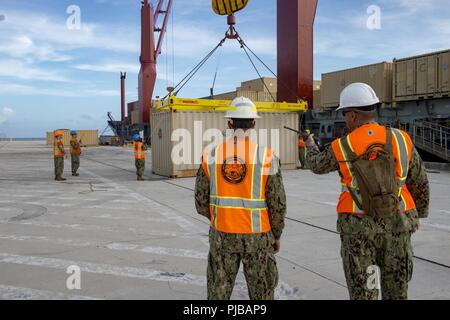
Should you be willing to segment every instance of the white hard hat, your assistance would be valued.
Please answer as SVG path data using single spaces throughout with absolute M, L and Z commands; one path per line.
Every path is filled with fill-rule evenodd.
M 226 113 L 225 118 L 230 119 L 232 118 L 237 119 L 259 119 L 259 118 L 255 104 L 249 99 L 245 97 L 236 97 L 230 104 L 229 109 Z
M 380 101 L 375 92 L 370 86 L 364 83 L 352 83 L 345 88 L 341 93 L 340 98 L 340 104 L 336 111 L 348 108 L 365 107 L 374 105 L 380 102 Z

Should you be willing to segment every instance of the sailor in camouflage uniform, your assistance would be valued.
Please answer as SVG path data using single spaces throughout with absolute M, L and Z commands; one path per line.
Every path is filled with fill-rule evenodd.
M 195 189 L 195 204 L 198 213 L 211 221 L 209 236 L 210 247 L 207 270 L 207 296 L 209 300 L 230 299 L 241 261 L 242 261 L 250 299 L 255 300 L 267 300 L 274 299 L 274 291 L 278 282 L 278 271 L 274 255 L 280 250 L 280 239 L 284 226 L 284 219 L 286 211 L 286 198 L 278 159 L 269 148 L 265 148 L 251 142 L 246 134 L 256 125 L 254 119 L 258 118 L 255 106 L 249 99 L 238 97 L 231 104 L 233 110 L 228 112 L 226 118 L 230 118 L 229 127 L 235 131 L 233 137 L 212 150 L 205 150 L 202 163 L 197 174 Z M 240 159 L 248 159 L 232 149 L 242 142 L 253 160 L 253 151 L 258 159 L 265 159 L 254 163 Z M 227 146 L 231 146 L 231 157 L 225 156 L 223 160 L 218 160 L 223 151 L 228 151 Z M 244 139 L 239 135 L 239 131 L 244 134 Z M 217 162 L 210 160 L 215 158 Z
M 77 135 L 77 131 L 73 130 L 71 132 L 72 139 L 71 137 L 70 144 L 71 164 L 72 172 L 72 176 L 79 176 L 78 170 L 80 166 L 81 146 L 81 140 L 78 140 Z
M 419 219 L 428 217 L 429 195 L 429 186 L 425 167 L 416 149 L 411 143 L 410 159 L 405 174 L 405 186 L 413 201 L 410 209 L 406 209 L 387 218 L 374 217 L 366 214 L 355 214 L 355 212 L 339 212 L 339 207 L 344 200 L 342 194 L 338 206 L 338 213 L 337 228 L 340 234 L 341 242 L 341 255 L 349 292 L 350 299 L 378 299 L 378 293 L 377 286 L 370 286 L 370 278 L 373 272 L 370 266 L 378 266 L 380 274 L 380 284 L 382 299 L 407 299 L 408 283 L 411 279 L 413 270 L 413 252 L 411 244 L 411 235 L 419 228 Z M 347 126 L 351 130 L 350 137 L 359 138 L 354 135 L 363 134 L 367 128 L 385 128 L 377 125 L 374 120 L 375 112 L 373 108 L 378 102 L 375 92 L 369 86 L 362 84 L 352 84 L 342 92 L 340 109 L 344 109 Z M 339 176 L 344 176 L 332 145 L 327 147 L 321 153 L 315 144 L 312 135 L 307 139 L 307 161 L 311 170 L 317 174 L 325 174 L 335 171 L 339 171 Z M 405 131 L 392 129 L 393 135 L 397 139 L 411 140 Z M 365 101 L 370 101 L 372 96 L 372 103 L 354 102 L 355 98 L 365 94 L 370 96 Z M 339 138 L 333 144 L 338 145 Z M 368 139 L 366 135 L 361 139 Z M 369 135 L 374 133 L 369 130 Z

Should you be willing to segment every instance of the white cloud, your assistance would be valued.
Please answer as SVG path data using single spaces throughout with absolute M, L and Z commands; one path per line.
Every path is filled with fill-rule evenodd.
M 210 51 L 215 47 L 224 36 L 225 29 L 218 32 L 204 26 L 196 24 L 191 21 L 174 23 L 174 35 L 173 35 L 175 58 L 186 58 L 195 59 L 199 61 Z M 271 36 L 263 37 L 260 35 L 245 35 L 245 42 L 255 53 L 273 56 L 276 56 L 276 38 Z M 239 44 L 236 40 L 227 39 L 222 49 L 233 52 L 233 53 L 242 51 Z M 172 38 L 171 29 L 164 40 L 168 42 L 168 53 L 171 57 L 172 50 L 171 46 Z
M 380 2 L 384 3 L 388 3 L 391 5 L 396 5 L 405 9 L 410 13 L 414 13 L 419 11 L 420 10 L 427 9 L 431 8 L 436 5 L 439 0 L 438 1 L 434 0 L 383 0 Z
M 7 83 L 0 83 L 0 94 L 20 95 L 22 96 L 26 95 L 66 97 L 120 97 L 120 90 L 116 89 L 103 89 L 81 88 L 73 88 L 72 90 L 56 88 L 41 88 L 34 86 L 30 85 L 26 85 L 14 83 L 9 84 Z M 137 96 L 137 92 L 126 92 L 127 99 L 132 99 Z
M 22 58 L 28 62 L 41 61 L 50 61 L 57 62 L 68 61 L 72 59 L 72 57 L 68 55 L 55 51 L 50 45 L 36 45 L 34 41 L 28 36 L 24 35 L 18 35 L 16 36 L 5 37 L 2 41 L 3 43 L 0 47 L 0 53 L 11 56 L 15 58 Z
M 35 67 L 31 64 L 26 63 L 22 61 L 18 60 L 8 59 L 10 60 L 0 60 L 0 77 L 7 77 L 26 80 L 38 80 L 49 81 L 66 82 L 70 80 L 63 76 L 58 72 L 46 70 L 41 68 Z
M 3 114 L 6 115 L 10 115 L 14 114 L 14 110 L 13 109 L 8 107 L 4 107 L 2 111 Z
M 66 61 L 72 57 L 64 53 L 73 50 L 83 48 L 90 48 L 104 50 L 110 50 L 120 52 L 139 52 L 139 28 L 122 25 L 112 24 L 108 25 L 104 24 L 99 24 L 82 21 L 82 25 L 80 30 L 68 30 L 65 19 L 50 16 L 36 12 L 7 12 L 7 23 L 3 23 L 0 32 L 0 52 L 16 57 L 21 57 L 41 61 L 45 60 L 52 61 Z
M 9 120 L 14 114 L 14 110 L 12 108 L 8 107 L 4 107 L 0 112 L 0 124 L 3 124 Z
M 390 61 L 394 58 L 406 57 L 450 48 L 450 42 L 448 38 L 450 27 L 448 20 L 443 18 L 450 14 L 450 6 L 441 5 L 449 0 L 380 0 L 378 4 L 381 9 L 381 30 L 369 30 L 366 26 L 366 22 L 369 16 L 363 7 L 337 12 L 332 18 L 323 16 L 317 20 L 315 31 L 314 53 L 316 61 L 320 61 L 321 57 L 334 58 L 345 63 L 352 63 L 351 59 L 357 59 L 361 62 L 373 63 L 385 60 Z M 333 70 L 320 70 L 326 72 Z
M 93 64 L 82 64 L 75 66 L 76 69 L 90 71 L 103 72 L 107 72 L 116 73 L 121 72 L 138 73 L 140 68 L 140 64 L 121 63 L 117 62 L 119 63 L 115 63 Z

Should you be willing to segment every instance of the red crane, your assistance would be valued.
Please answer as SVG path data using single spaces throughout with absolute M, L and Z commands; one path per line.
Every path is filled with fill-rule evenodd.
M 307 101 L 309 106 L 313 106 L 313 26 L 318 0 L 277 0 L 277 53 L 278 83 L 284 85 L 278 85 L 278 101 L 295 102 L 299 99 Z M 141 123 L 148 128 L 150 120 L 150 111 L 157 74 L 156 66 L 157 58 L 160 52 L 172 6 L 172 0 L 167 0 L 166 9 L 162 10 L 165 0 L 159 0 L 154 12 L 148 1 L 143 0 L 141 11 L 141 47 L 139 81 L 139 98 L 141 114 Z M 156 27 L 156 23 L 160 14 L 164 15 L 161 29 Z M 231 27 L 235 24 L 234 17 L 230 16 L 228 21 Z M 159 37 L 155 47 L 155 32 L 159 32 Z M 149 130 L 145 130 L 145 136 Z
M 142 1 L 141 16 L 141 49 L 140 62 L 141 66 L 139 74 L 138 84 L 139 98 L 139 102 L 141 113 L 141 122 L 148 127 L 150 120 L 150 111 L 157 74 L 156 66 L 157 58 L 160 53 L 172 6 L 172 0 L 159 0 L 154 11 L 147 0 Z M 156 24 L 160 15 L 163 15 L 163 20 L 161 28 L 157 28 Z M 155 47 L 155 32 L 159 32 L 159 36 Z M 166 1 L 165 9 L 163 11 L 163 6 Z

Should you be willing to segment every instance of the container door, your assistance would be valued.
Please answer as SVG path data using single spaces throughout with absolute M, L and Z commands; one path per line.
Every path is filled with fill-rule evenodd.
M 436 55 L 432 55 L 427 58 L 428 59 L 428 63 L 427 84 L 427 91 L 428 95 L 432 95 L 436 93 L 437 91 L 437 68 L 438 58 Z
M 406 62 L 397 62 L 395 68 L 395 87 L 396 89 L 395 96 L 399 97 L 408 95 L 406 93 Z
M 441 93 L 449 93 L 450 91 L 450 70 L 449 66 L 450 62 L 450 51 L 448 51 L 448 52 L 440 54 L 439 57 L 439 86 Z
M 416 60 L 408 60 L 406 63 L 406 95 L 411 96 L 417 95 L 416 94 L 416 87 L 415 70 Z
M 416 73 L 417 89 L 416 94 L 419 95 L 423 95 L 427 93 L 428 87 L 428 58 L 424 57 L 426 58 L 421 58 L 417 59 L 416 66 Z

